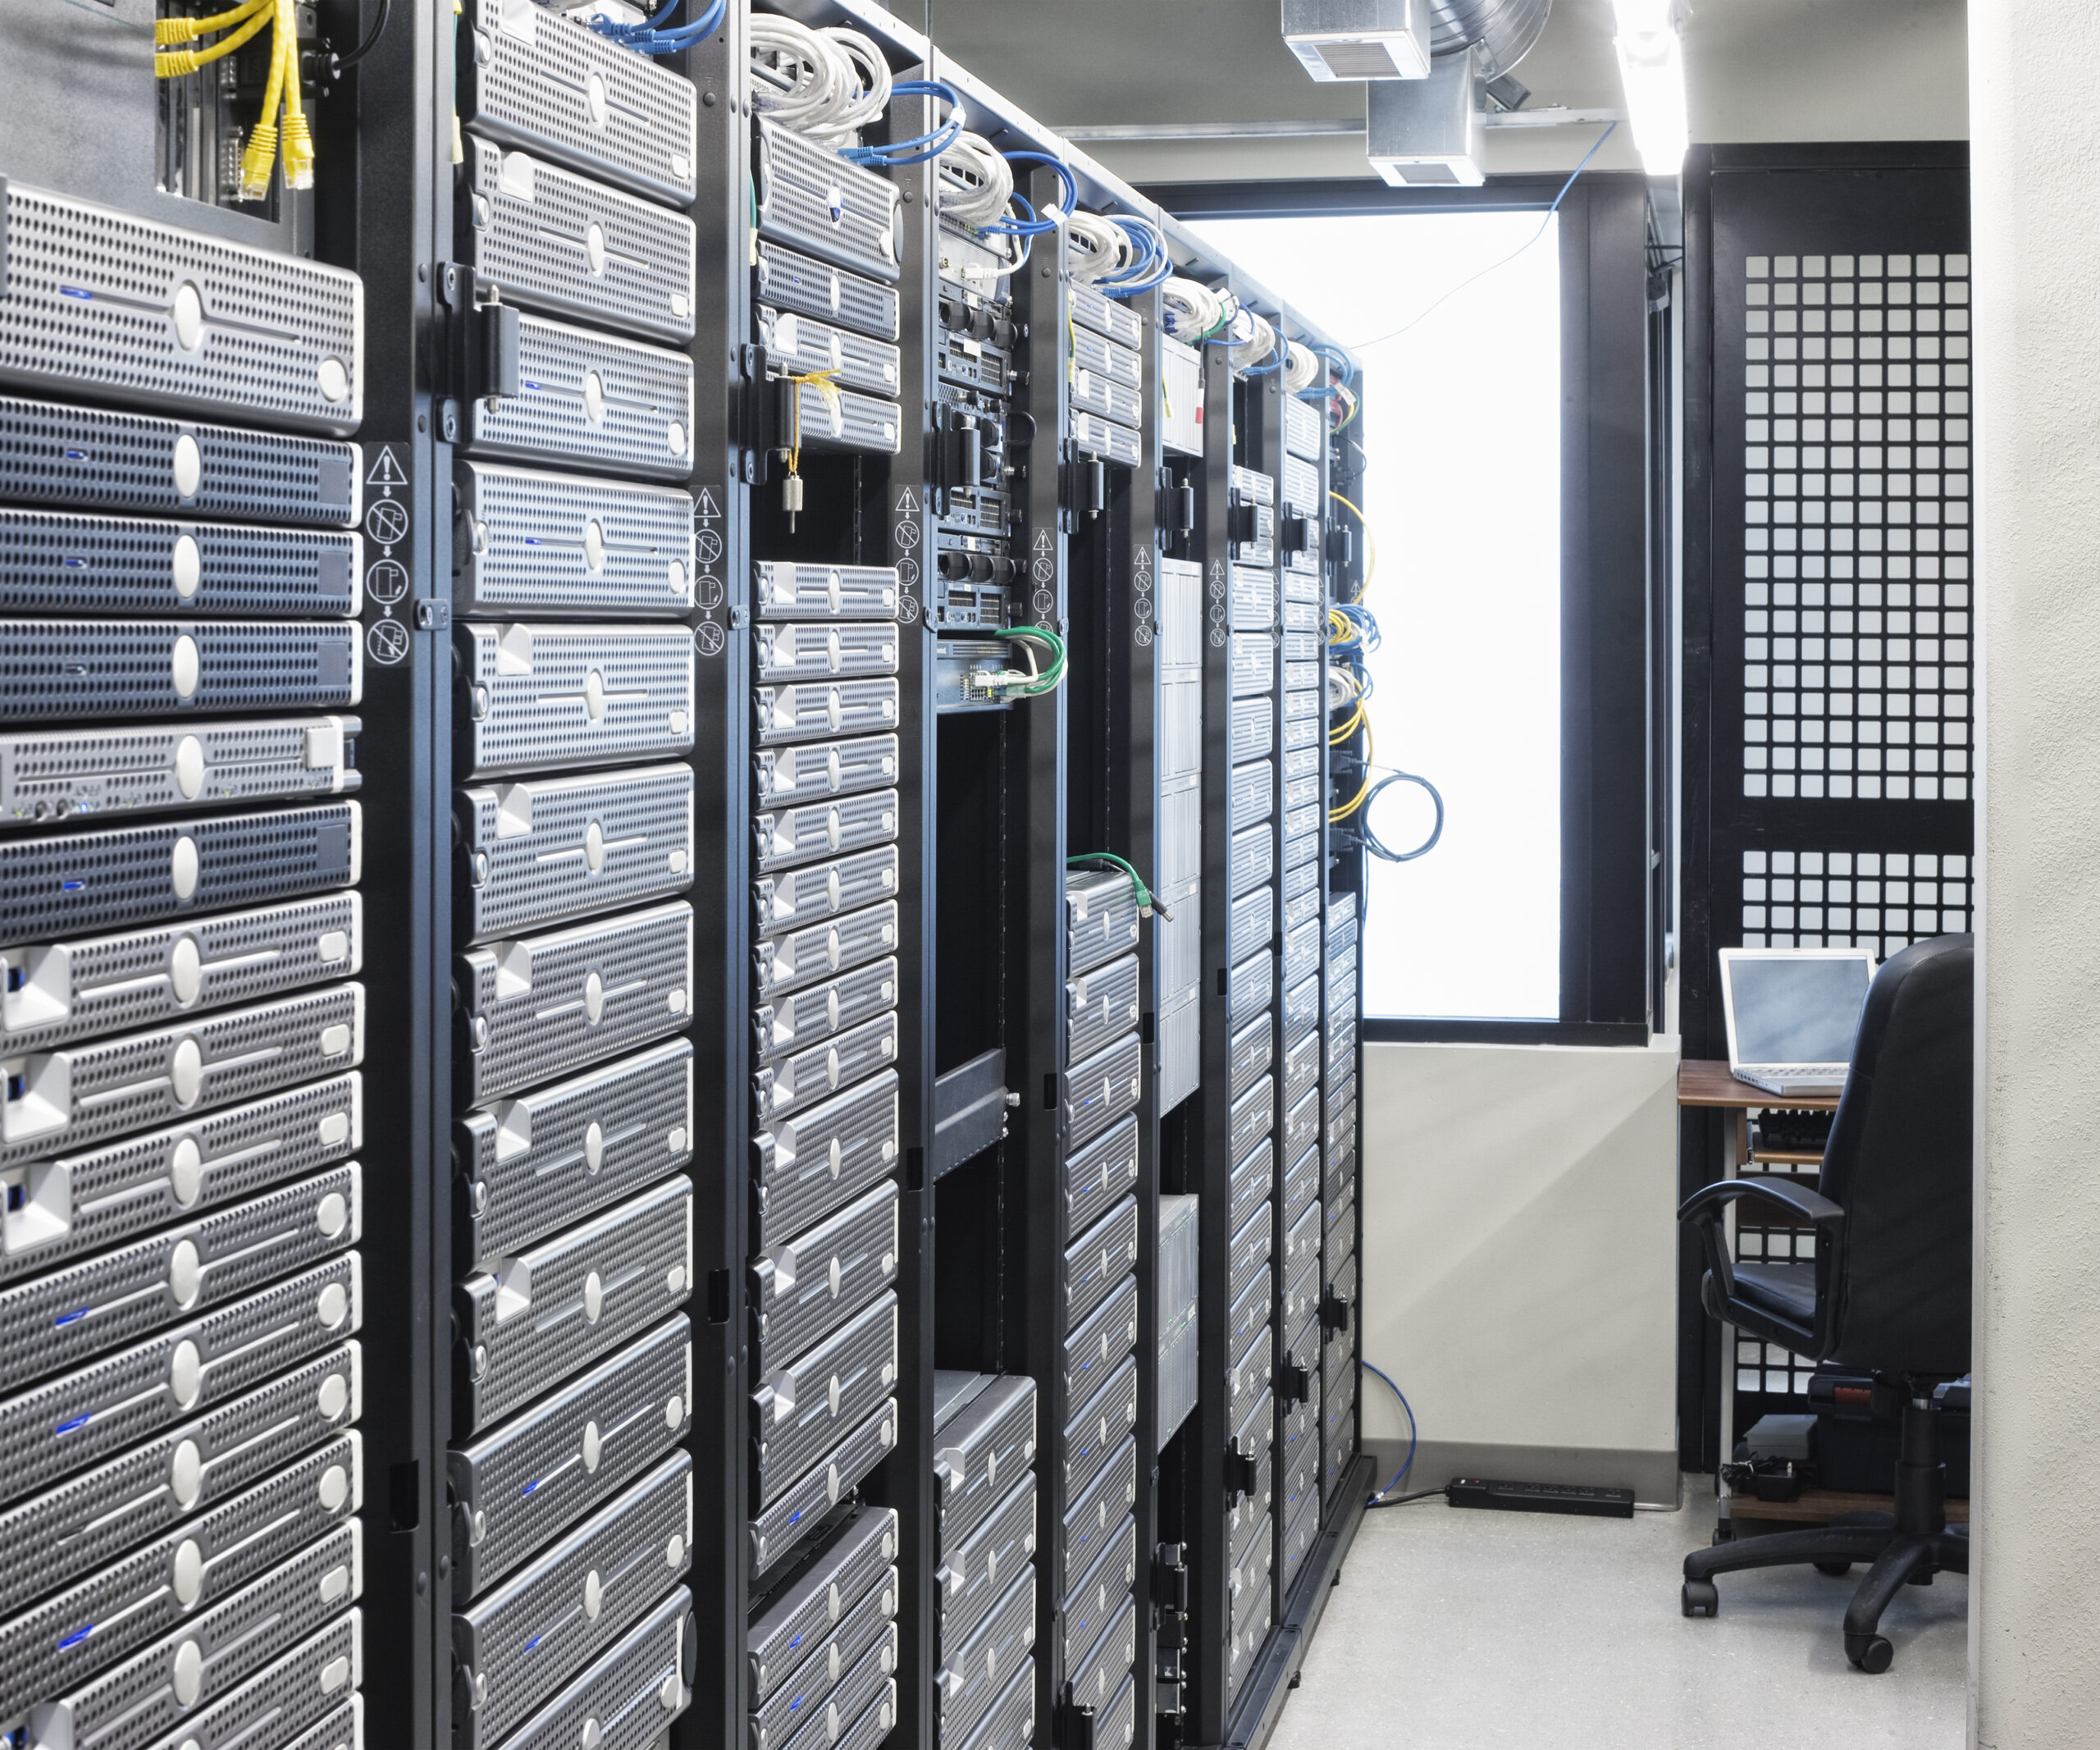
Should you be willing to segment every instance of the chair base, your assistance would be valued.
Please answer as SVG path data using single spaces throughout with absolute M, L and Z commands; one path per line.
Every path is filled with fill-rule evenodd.
M 1869 1565 L 1844 1615 L 1844 1652 L 1855 1667 L 1874 1675 L 1888 1670 L 1894 1656 L 1892 1643 L 1878 1632 L 1881 1616 L 1902 1584 L 1927 1584 L 1937 1572 L 1969 1572 L 1968 1528 L 1947 1526 L 1944 1509 L 1944 1471 L 1939 1460 L 1939 1407 L 1929 1396 L 1911 1395 L 1903 1410 L 1901 1452 L 1896 1479 L 1895 1514 L 1845 1514 L 1823 1528 L 1732 1540 L 1686 1556 L 1680 1605 L 1686 1617 L 1718 1615 L 1719 1595 L 1713 1580 L 1722 1573 L 1806 1564 L 1835 1578 L 1862 1560 Z

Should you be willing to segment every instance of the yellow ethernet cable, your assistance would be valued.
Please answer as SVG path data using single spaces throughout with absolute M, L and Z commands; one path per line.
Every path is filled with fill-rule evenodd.
M 263 0 L 263 3 L 244 12 L 222 15 L 223 21 L 232 21 L 245 16 L 247 21 L 240 29 L 202 51 L 180 48 L 160 51 L 155 57 L 155 75 L 159 78 L 181 77 L 231 53 L 256 35 L 276 15 L 277 0 Z
M 158 20 L 155 25 L 156 45 L 180 45 L 227 28 L 272 7 L 275 0 L 247 0 L 244 3 L 224 12 L 203 18 L 178 16 Z
M 284 66 L 282 154 L 286 185 L 296 190 L 313 188 L 315 153 L 304 109 L 299 67 L 295 21 L 291 0 L 277 0 L 279 21 L 276 34 Z
M 281 103 L 285 72 L 285 34 L 281 25 L 272 38 L 277 51 L 273 55 L 260 115 L 243 152 L 240 167 L 240 193 L 242 199 L 258 201 L 267 198 L 278 147 L 278 132 L 276 120 Z M 279 19 L 282 11 L 281 0 L 273 0 L 270 16 Z

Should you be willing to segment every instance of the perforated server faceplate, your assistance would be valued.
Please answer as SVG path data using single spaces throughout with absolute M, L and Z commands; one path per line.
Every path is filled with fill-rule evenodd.
M 459 615 L 682 615 L 692 606 L 693 589 L 694 500 L 682 490 L 467 462 L 454 468 L 456 531 L 454 607 Z
M 1268 1327 L 1271 1309 L 1272 1277 L 1264 1270 L 1229 1309 L 1228 1342 L 1244 1354 L 1245 1346 L 1258 1331 Z
M 298 1735 L 260 1740 L 286 1745 L 290 1750 L 330 1743 L 329 1719 L 355 1718 L 358 1710 L 355 1691 L 364 1678 L 361 1613 L 354 1611 L 330 1624 L 221 1701 L 182 1721 L 179 1750 L 245 1750 L 267 1731 Z
M 356 1419 L 361 1410 L 361 1364 L 358 1345 L 343 1346 L 240 1398 L 0 1513 L 0 1615 L 14 1611 L 40 1594 L 116 1559 L 125 1550 L 176 1527 L 187 1515 L 211 1508 L 262 1481 Z
M 688 904 L 674 902 L 618 917 L 472 948 L 454 958 L 459 1007 L 459 1080 L 465 1099 L 479 1103 L 607 1058 L 682 1028 L 690 1008 L 693 972 L 693 914 Z
M 898 747 L 893 733 L 843 740 L 756 749 L 753 756 L 756 801 L 762 806 L 788 807 L 891 786 L 897 781 Z
M 1123 303 L 1110 299 L 1089 286 L 1074 285 L 1070 293 L 1071 320 L 1079 329 L 1108 337 L 1122 347 L 1134 349 L 1141 345 L 1144 331 L 1142 321 L 1135 311 Z
M 899 351 L 896 346 L 801 311 L 774 309 L 760 304 L 755 312 L 760 344 L 765 348 L 769 368 L 777 373 L 833 372 L 832 380 L 847 388 L 883 397 L 896 397 L 899 390 Z
M 1081 364 L 1074 372 L 1067 385 L 1071 406 L 1080 412 L 1093 414 L 1121 427 L 1135 428 L 1142 419 L 1142 402 L 1139 391 Z
M 32 1745 L 93 1747 L 94 1750 L 139 1750 L 181 1741 L 171 1735 L 294 1647 L 360 1596 L 363 1586 L 361 1526 L 354 1519 L 338 1526 L 290 1561 L 193 1617 L 166 1637 L 62 1697 L 46 1700 L 33 1711 Z M 291 1750 L 304 1750 L 308 1740 L 301 1739 Z
M 690 1566 L 692 1538 L 692 1460 L 679 1451 L 497 1588 L 452 1615 L 454 1661 L 454 1741 L 459 1750 L 486 1750 L 546 1698 L 567 1674 L 604 1654 Z
M 1235 1099 L 1269 1068 L 1273 1059 L 1275 1029 L 1272 1017 L 1262 1012 L 1232 1035 L 1229 1044 L 1229 1094 Z
M 892 1182 L 883 1184 L 798 1236 L 764 1250 L 751 1270 L 751 1288 L 761 1370 L 783 1363 L 844 1323 L 895 1282 L 898 1257 L 898 1188 Z
M 64 1475 L 150 1437 L 206 1407 L 223 1403 L 356 1332 L 361 1322 L 359 1254 L 353 1251 L 239 1302 L 168 1330 L 66 1376 L 39 1384 L 0 1403 L 0 1492 L 11 1500 L 27 1496 Z
M 790 1113 L 757 1131 L 752 1140 L 757 1184 L 758 1245 L 762 1249 L 802 1230 L 847 1203 L 892 1170 L 897 1156 L 898 1083 L 895 1071 L 887 1071 L 800 1113 Z
M 1229 715 L 1229 752 L 1233 762 L 1239 763 L 1267 756 L 1274 748 L 1275 729 L 1272 698 L 1265 693 L 1256 696 L 1236 696 L 1231 701 Z
M 675 1318 L 477 1441 L 447 1454 L 448 1475 L 453 1496 L 451 1541 L 459 1597 L 473 1597 L 569 1525 L 594 1510 L 679 1442 L 689 1425 L 692 1400 L 692 1341 L 687 1323 Z
M 254 519 L 312 527 L 345 527 L 356 523 L 362 505 L 357 453 L 347 444 L 60 404 L 0 396 L 0 497 L 79 509 Z
M 1233 565 L 1229 624 L 1233 630 L 1266 633 L 1271 629 L 1276 617 L 1276 579 L 1272 572 L 1251 564 Z
M 1265 1133 L 1261 1140 L 1235 1163 L 1230 1178 L 1230 1201 L 1229 1231 L 1235 1231 L 1255 1204 L 1269 1197 L 1276 1166 L 1272 1139 Z
M 1075 977 L 1134 948 L 1139 940 L 1139 924 L 1134 886 L 1129 874 L 1118 870 L 1088 872 L 1067 877 L 1066 899 L 1069 971 Z
M 1272 953 L 1262 952 L 1232 967 L 1228 976 L 1227 1022 L 1236 1026 L 1270 1006 L 1275 986 L 1276 959 Z
M 1317 520 L 1322 514 L 1322 500 L 1319 485 L 1319 471 L 1316 462 L 1306 460 L 1287 449 L 1281 470 L 1283 500 L 1301 515 Z M 1292 422 L 1286 414 L 1286 429 Z
M 892 678 L 871 678 L 795 684 L 762 684 L 754 688 L 754 711 L 759 742 L 763 746 L 892 730 L 898 721 L 899 683 Z
M 1139 1021 L 1139 964 L 1134 953 L 1093 971 L 1079 974 L 1066 980 L 1066 1054 L 1068 1064 L 1089 1056 L 1119 1035 L 1136 1027 Z
M 1134 1267 L 1137 1253 L 1138 1214 L 1134 1200 L 1125 1200 L 1067 1247 L 1065 1254 L 1065 1327 L 1069 1331 L 1093 1309 Z
M 896 1720 L 897 1686 L 893 1675 L 897 1668 L 898 1638 L 893 1624 L 879 1643 L 842 1677 L 838 1687 L 815 1717 L 801 1725 L 781 1750 L 875 1750 Z
M 462 441 L 473 454 L 491 457 L 603 468 L 646 477 L 682 481 L 692 468 L 693 367 L 690 356 L 527 313 L 518 319 L 521 392 L 515 396 L 478 398 L 469 402 Z
M 848 853 L 895 838 L 898 826 L 897 793 L 883 791 L 805 804 L 800 807 L 761 811 L 753 819 L 753 851 L 756 866 L 765 871 L 844 852 Z
M 455 1417 L 462 1431 L 480 1431 L 684 1305 L 689 1293 L 692 1258 L 692 1187 L 689 1179 L 669 1180 L 627 1203 L 464 1280 L 454 1291 L 459 1354 L 454 1368 Z
M 473 940 L 566 920 L 682 891 L 693 880 L 693 779 L 691 767 L 678 764 L 464 788 L 455 802 L 455 931 Z
M 118 1131 L 160 1123 L 259 1095 L 290 1083 L 356 1067 L 363 1050 L 363 992 L 361 985 L 348 983 L 143 1032 L 67 1045 L 6 1062 L 7 1099 L 0 1111 L 0 1170 L 84 1146 Z
M 1067 1231 L 1081 1231 L 1114 1201 L 1134 1187 L 1138 1174 L 1138 1145 L 1136 1122 L 1133 1119 L 1115 1125 L 1093 1141 L 1068 1155 L 1064 1169 Z
M 895 619 L 897 613 L 898 589 L 897 570 L 890 567 L 807 564 L 783 561 L 759 561 L 755 567 L 756 613 L 761 619 L 787 620 L 834 619 L 844 617 L 856 619 Z
M 349 624 L 244 621 L 33 620 L 0 620 L 0 722 L 21 724 L 82 716 L 134 717 L 304 708 L 339 709 L 356 706 L 362 696 L 363 645 L 358 628 Z
M 696 90 L 692 83 L 646 57 L 635 55 L 577 21 L 523 0 L 473 0 L 473 33 L 459 56 L 459 118 L 491 139 L 541 151 L 592 176 L 680 207 L 692 202 L 695 193 Z
M 361 816 L 357 802 L 349 800 L 245 816 L 199 819 L 26 838 L 0 838 L 0 942 L 30 942 L 71 931 L 139 924 L 156 919 L 269 901 L 355 883 L 361 865 Z
M 93 1576 L 69 1587 L 0 1625 L 0 1718 L 15 1719 L 31 1703 L 75 1688 L 98 1669 L 174 1629 L 198 1606 L 219 1602 L 322 1536 L 362 1506 L 361 1442 L 354 1429 L 292 1464 L 267 1480 L 148 1542 Z
M 897 1377 L 897 1301 L 888 1292 L 877 1303 L 815 1347 L 786 1364 L 767 1371 L 751 1397 L 755 1479 L 760 1506 L 772 1505 L 796 1478 L 887 1396 Z
M 1138 1033 L 1127 1034 L 1069 1069 L 1066 1076 L 1066 1113 L 1068 1148 L 1077 1149 L 1136 1107 L 1142 1089 L 1143 1049 Z
M 1088 412 L 1080 411 L 1071 415 L 1071 439 L 1075 449 L 1080 453 L 1125 466 L 1136 467 L 1141 460 L 1142 448 L 1138 432 Z
M 461 1268 L 496 1259 L 617 1201 L 658 1177 L 682 1170 L 691 1158 L 693 1115 L 692 1049 L 688 1041 L 674 1039 L 620 1062 L 465 1116 L 457 1125 L 455 1148 L 463 1193 L 454 1227 Z
M 895 1580 L 898 1519 L 894 1509 L 871 1506 L 855 1515 L 829 1547 L 792 1585 L 764 1600 L 746 1633 L 751 1698 L 760 1702 L 775 1693 L 851 1606 L 880 1584 Z
M 361 1174 L 352 1161 L 253 1199 L 0 1290 L 0 1390 L 16 1388 L 41 1375 L 77 1365 L 201 1308 L 217 1305 L 357 1242 L 362 1223 Z
M 1244 1419 L 1258 1398 L 1272 1387 L 1274 1368 L 1274 1337 L 1270 1327 L 1265 1324 L 1258 1327 L 1251 1337 L 1248 1338 L 1227 1374 L 1228 1421 L 1236 1426 Z
M 1023 1470 L 1012 1481 L 1008 1491 L 979 1527 L 958 1545 L 942 1547 L 934 1579 L 939 1592 L 938 1643 L 943 1647 L 958 1647 L 980 1625 L 1036 1550 L 1038 1482 L 1033 1470 Z
M 798 1049 L 754 1071 L 752 1082 L 755 1111 L 769 1125 L 823 1100 L 843 1086 L 895 1062 L 900 1035 L 898 1018 L 892 1011 L 842 1030 L 829 1039 Z M 870 969 L 846 976 L 859 980 Z M 888 962 L 872 969 L 879 973 Z
M 1061 1665 L 1068 1672 L 1083 1666 L 1121 1607 L 1131 1597 L 1136 1576 L 1136 1540 L 1134 1517 L 1126 1516 L 1097 1553 L 1092 1565 L 1063 1603 Z
M 1324 421 L 1320 407 L 1312 402 L 1291 398 L 1284 402 L 1284 425 L 1285 446 L 1288 455 L 1316 463 L 1319 459 L 1324 433 Z
M 758 991 L 762 997 L 775 999 L 893 951 L 897 940 L 897 910 L 893 902 L 870 907 L 827 923 L 815 924 L 754 944 L 753 957 Z
M 1284 1181 L 1284 1217 L 1287 1234 L 1290 1227 L 1319 1196 L 1322 1165 L 1317 1146 L 1308 1147 L 1286 1172 Z
M 778 1750 L 798 1734 L 805 1722 L 824 1716 L 829 1704 L 838 1698 L 840 1716 L 848 1716 L 858 1701 L 841 1696 L 847 1681 L 861 1662 L 874 1656 L 880 1679 L 888 1679 L 894 1671 L 895 1618 L 899 1598 L 894 1570 L 844 1610 L 839 1620 L 811 1647 L 783 1686 L 750 1711 L 746 1734 L 747 1750 Z
M 936 1427 L 934 1455 L 938 1515 L 938 1547 L 956 1549 L 988 1515 L 1012 1486 L 1013 1478 L 1032 1463 L 1037 1447 L 1038 1394 L 1034 1379 L 1024 1377 L 1001 1376 L 991 1378 L 952 1418 Z
M 1062 1347 L 1063 1382 L 1066 1403 L 1083 1402 L 1135 1346 L 1138 1327 L 1138 1295 L 1134 1279 L 1126 1277 L 1098 1308 L 1065 1338 Z
M 534 308 L 676 343 L 692 338 L 695 320 L 695 228 L 687 217 L 541 159 L 468 134 L 462 199 L 454 206 L 460 255 L 472 269 L 477 289 L 499 290 L 508 300 Z
M 299 257 L 245 247 L 11 181 L 3 192 L 8 272 L 0 292 L 0 382 L 61 396 L 79 393 L 340 436 L 355 431 L 362 415 L 363 283 L 351 272 Z
M 1231 893 L 1236 896 L 1249 889 L 1268 884 L 1274 874 L 1276 854 L 1274 834 L 1264 826 L 1256 826 L 1233 834 L 1230 842 L 1228 876 Z
M 504 1740 L 504 1750 L 568 1750 L 587 1743 L 595 1750 L 650 1750 L 690 1704 L 697 1666 L 690 1592 L 681 1585 Z
M 1076 1501 L 1134 1429 L 1137 1415 L 1138 1378 L 1136 1360 L 1131 1357 L 1116 1370 L 1075 1415 L 1060 1437 L 1066 1500 Z
M 820 682 L 833 677 L 864 677 L 895 674 L 897 667 L 899 634 L 895 624 L 887 621 L 824 624 L 798 621 L 760 621 L 752 638 L 754 678 L 765 683 Z M 842 761 L 841 783 L 845 778 L 844 764 L 854 756 L 838 750 L 854 748 L 856 743 L 835 743 L 829 756 Z M 893 738 L 884 738 L 894 749 Z
M 1228 1302 L 1236 1302 L 1258 1277 L 1267 1273 L 1272 1236 L 1272 1209 L 1266 1199 L 1252 1212 L 1233 1236 L 1229 1255 Z
M 945 1649 L 942 1668 L 934 1675 L 938 1730 L 944 1743 L 960 1743 L 987 1713 L 1013 1672 L 1032 1648 L 1035 1640 L 1035 1574 L 1032 1565 L 1021 1571 L 975 1633 L 958 1647 Z
M 460 689 L 459 762 L 463 776 L 628 761 L 684 752 L 693 742 L 694 679 L 692 637 L 682 626 L 461 625 L 455 643 L 466 685 Z
M 894 1401 L 887 1400 L 751 1522 L 747 1544 L 755 1574 L 778 1567 L 837 1503 L 887 1455 L 897 1440 L 897 1413 Z
M 1125 1602 L 1099 1641 L 1087 1663 L 1069 1676 L 1073 1704 L 1100 1711 L 1122 1686 L 1136 1661 L 1139 1634 L 1134 1603 Z
M 0 953 L 0 970 L 10 987 L 0 1017 L 0 1048 L 12 1055 L 43 1049 L 92 1034 L 140 1026 L 357 971 L 363 962 L 362 897 L 354 892 L 180 925 L 19 947 Z M 19 1250 L 48 1242 L 48 1222 L 33 1220 L 0 1244 L 0 1280 L 5 1280 Z
M 892 282 L 899 277 L 896 226 L 900 194 L 895 185 L 872 171 L 845 162 L 827 146 L 760 116 L 757 123 L 753 168 L 758 235 L 844 267 Z
M 756 244 L 754 276 L 759 296 L 765 304 L 838 323 L 857 332 L 893 341 L 898 336 L 898 295 L 894 286 L 882 285 L 762 240 Z
M 43 825 L 69 819 L 162 811 L 200 805 L 231 804 L 338 794 L 360 788 L 361 776 L 351 765 L 361 722 L 355 717 L 247 720 L 226 724 L 0 733 L 0 827 Z
M 362 541 L 357 532 L 83 514 L 55 509 L 0 509 L 0 613 L 49 612 L 231 615 L 347 616 L 357 613 L 361 598 Z
M 813 450 L 858 451 L 895 455 L 902 449 L 902 420 L 897 403 L 829 386 L 828 381 L 788 382 L 783 386 L 783 409 L 780 418 L 798 435 L 801 445 Z
M 966 1741 L 961 1750 L 1023 1750 L 1033 1742 L 1035 1708 L 1035 1683 L 1033 1658 L 1024 1661 L 1010 1675 L 1006 1686 Z
M 1230 779 L 1228 816 L 1229 828 L 1235 831 L 1270 819 L 1275 811 L 1276 802 L 1276 775 L 1272 761 L 1262 760 L 1234 767 Z

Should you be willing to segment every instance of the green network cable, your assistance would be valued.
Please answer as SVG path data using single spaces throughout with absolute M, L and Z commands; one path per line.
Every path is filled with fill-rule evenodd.
M 1173 921 L 1171 910 L 1154 896 L 1136 870 L 1130 863 L 1115 854 L 1103 852 L 1078 854 L 1067 858 L 1067 868 L 1089 863 L 1107 863 L 1128 874 L 1133 884 L 1134 895 L 1141 917 L 1151 917 L 1155 913 L 1169 921 Z

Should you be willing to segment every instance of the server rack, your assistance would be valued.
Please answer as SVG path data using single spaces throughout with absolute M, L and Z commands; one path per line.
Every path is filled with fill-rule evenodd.
M 954 303 L 934 160 L 851 174 L 758 114 L 744 5 L 677 54 L 645 58 L 546 9 L 472 1 L 322 7 L 305 82 L 318 151 L 312 196 L 278 189 L 262 208 L 179 196 L 204 172 L 158 136 L 142 33 L 94 78 L 141 79 L 68 105 L 77 43 L 25 38 L 28 103 L 2 172 L 11 277 L 0 318 L 45 284 L 34 245 L 55 212 L 96 249 L 119 212 L 250 297 L 355 284 L 362 363 L 322 359 L 299 391 L 66 373 L 0 319 L 10 435 L 39 455 L 85 450 L 103 471 L 18 470 L 0 482 L 0 642 L 73 666 L 121 633 L 167 682 L 23 691 L 0 732 L 10 1103 L 34 1121 L 0 1159 L 11 1195 L 0 1309 L 50 1330 L 10 1348 L 11 1528 L 56 1536 L 66 1489 L 121 1492 L 163 1473 L 185 1516 L 0 1580 L 0 1722 L 39 1737 L 159 1682 L 122 1742 L 251 1738 L 270 1697 L 298 1690 L 303 1745 L 1212 1743 L 1281 1684 L 1244 1675 L 1229 1717 L 1220 1643 L 1183 1606 L 1227 1579 L 1226 1554 L 1180 1528 L 1217 1504 L 1222 1442 L 1162 1412 L 1162 1194 L 1195 1193 L 1208 1222 L 1231 1190 L 1208 1109 L 1232 1035 L 1212 1025 L 1212 941 L 1232 889 L 1190 856 L 1199 801 L 1230 795 L 1230 745 L 1196 747 L 1212 450 L 1157 303 L 1079 286 L 1040 242 L 1005 295 Z M 1148 213 L 1188 272 L 1229 269 L 887 14 L 853 4 L 793 8 L 861 30 L 899 78 L 933 75 L 964 94 L 1001 148 L 1045 150 L 1078 178 L 1084 206 Z M 180 1618 L 89 1636 L 41 1664 L 26 1649 L 69 1609 L 102 1619 L 148 1563 L 214 1574 Z M 194 1409 L 158 1419 L 92 1415 L 63 1455 L 28 1437 L 60 1423 L 63 1382 L 112 1356 Z M 966 699 L 986 637 L 1034 623 L 1071 653 L 1066 687 L 1039 698 Z M 1231 1249 L 1205 1231 L 1186 1328 L 1207 1371 Z M 171 1200 L 135 1227 L 97 1226 L 80 1194 L 155 1182 Z M 135 1282 L 160 1283 L 180 1319 L 65 1316 Z M 1273 1355 L 1230 1420 L 1285 1442 Z M 305 1125 L 313 1140 L 264 1168 L 226 1167 L 258 1127 Z M 212 1559 L 278 1496 L 304 1496 L 244 1567 Z M 936 126 L 941 106 L 902 95 L 868 139 L 908 139 Z M 1142 922 L 1121 878 L 1068 852 L 1113 851 L 1164 904 Z M 68 1118 L 59 1085 L 110 1086 L 126 1116 Z M 244 1243 L 304 1199 L 312 1222 L 247 1262 Z M 1231 429 L 1231 374 L 1204 370 L 1209 435 Z M 166 1055 L 164 1084 L 134 1086 L 117 1042 Z M 276 1083 L 240 1068 L 242 1042 L 267 1034 Z M 1239 1551 L 1244 1590 L 1295 1560 Z M 285 1414 L 286 1433 L 244 1446 L 241 1418 Z M 53 570 L 53 541 L 123 563 Z M 185 9 L 121 0 L 112 30 Z M 241 116 L 189 91 L 185 126 Z M 166 965 L 165 984 L 133 991 L 112 969 Z M 178 350 L 199 308 L 171 291 Z

